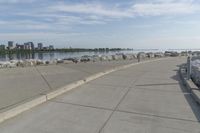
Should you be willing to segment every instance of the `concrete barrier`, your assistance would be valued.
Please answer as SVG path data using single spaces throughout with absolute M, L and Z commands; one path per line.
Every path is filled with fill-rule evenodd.
M 190 78 L 188 81 L 187 76 L 186 72 L 184 67 L 183 69 L 182 65 L 179 70 L 179 74 L 181 79 L 183 83 L 191 94 L 191 95 L 195 101 L 199 104 L 200 104 L 200 90 L 194 83 Z
M 161 58 L 159 59 L 149 60 L 137 63 L 134 63 L 126 65 L 115 67 L 111 69 L 101 72 L 85 78 L 85 79 L 77 81 L 73 83 L 69 84 L 65 86 L 50 92 L 48 92 L 44 94 L 42 94 L 36 98 L 35 98 L 31 100 L 25 101 L 22 103 L 20 103 L 14 107 L 13 107 L 2 112 L 0 112 L 0 123 L 17 115 L 32 108 L 49 100 L 56 97 L 73 89 L 86 83 L 96 79 L 112 72 L 123 69 L 128 68 L 133 66 L 150 62 L 159 61 L 157 60 L 168 59 L 166 58 Z

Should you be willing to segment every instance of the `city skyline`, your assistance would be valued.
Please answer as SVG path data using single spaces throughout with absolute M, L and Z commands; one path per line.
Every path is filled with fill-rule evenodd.
M 7 44 L 0 44 L 0 50 L 54 50 L 54 45 L 44 45 L 44 44 L 40 42 L 36 43 L 30 42 L 32 41 L 21 43 L 20 43 L 12 41 L 8 41 Z M 34 45 L 36 44 L 37 46 Z
M 196 0 L 128 0 L 124 1 L 116 0 L 92 0 L 94 1 L 86 0 L 45 0 L 41 1 L 37 0 L 0 0 L 0 29 L 1 27 L 0 35 L 1 41 L 4 45 L 10 40 L 15 40 L 20 43 L 31 41 L 32 42 L 43 42 L 46 44 L 54 44 L 55 47 L 61 48 L 65 47 L 84 48 L 106 47 L 113 48 L 113 47 L 142 49 L 188 49 L 199 48 L 200 40 L 200 27 L 198 23 L 200 22 L 200 2 Z

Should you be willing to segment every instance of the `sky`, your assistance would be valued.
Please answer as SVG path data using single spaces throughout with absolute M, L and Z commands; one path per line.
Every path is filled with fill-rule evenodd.
M 72 47 L 77 48 L 93 48 L 106 47 L 111 48 L 115 47 L 141 49 L 185 49 L 200 48 L 200 0 L 0 0 L 0 43 L 7 44 L 7 41 L 11 40 L 15 42 L 21 43 L 29 41 L 33 41 L 35 43 L 42 42 L 47 45 L 54 45 L 55 47 L 62 48 Z

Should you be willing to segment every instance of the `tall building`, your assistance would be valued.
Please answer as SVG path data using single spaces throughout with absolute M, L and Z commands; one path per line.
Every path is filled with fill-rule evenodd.
M 43 44 L 42 43 L 38 43 L 38 50 L 42 50 L 43 48 Z
M 15 48 L 19 50 L 20 48 L 21 50 L 21 45 L 17 43 L 16 42 L 16 47 Z
M 34 50 L 35 49 L 34 44 L 33 42 L 26 42 L 28 43 L 24 43 L 25 49 L 28 50 Z
M 25 44 L 23 45 L 24 44 L 20 44 L 16 43 L 16 45 L 15 49 L 20 50 L 24 50 L 25 48 Z
M 24 43 L 24 49 L 27 50 L 31 50 L 31 46 L 30 43 Z
M 5 50 L 6 46 L 2 44 L 1 46 L 0 44 L 0 50 Z
M 21 45 L 20 48 L 22 50 L 26 49 L 25 48 L 25 45 Z
M 14 42 L 12 41 L 8 41 L 8 49 L 14 49 Z
M 31 46 L 31 50 L 34 50 L 35 49 L 34 44 L 33 42 L 29 42 L 30 46 Z
M 52 50 L 54 49 L 54 46 L 53 45 L 49 45 L 49 49 Z

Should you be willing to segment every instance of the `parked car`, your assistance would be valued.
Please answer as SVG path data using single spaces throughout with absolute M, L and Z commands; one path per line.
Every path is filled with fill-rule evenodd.
M 164 55 L 167 56 L 175 57 L 180 55 L 179 54 L 178 52 L 170 51 L 165 51 Z
M 139 52 L 137 55 L 138 60 L 139 59 L 143 59 L 146 58 L 146 54 L 143 52 Z
M 100 56 L 98 55 L 93 55 L 92 57 L 92 61 L 95 62 L 100 60 Z
M 157 52 L 153 55 L 156 57 L 161 58 L 159 57 L 164 57 L 164 54 L 161 52 Z
M 78 63 L 79 62 L 78 58 L 67 58 L 62 60 L 64 60 L 73 61 L 71 62 Z
M 86 55 L 84 56 L 82 56 L 80 60 L 82 62 L 88 62 L 92 59 L 88 56 Z
M 146 57 L 150 58 L 154 58 L 155 57 L 154 53 L 150 52 L 145 54 L 148 56 Z
M 64 62 L 62 59 L 57 59 L 57 64 L 61 63 L 65 63 Z

